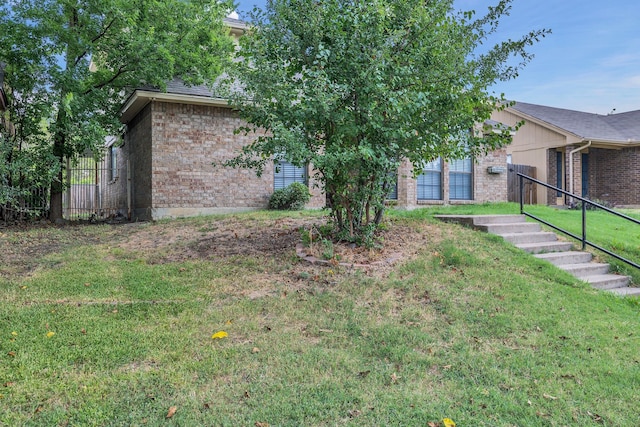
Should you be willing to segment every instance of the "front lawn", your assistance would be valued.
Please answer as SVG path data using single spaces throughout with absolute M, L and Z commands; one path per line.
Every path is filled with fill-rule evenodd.
M 297 259 L 293 247 L 298 226 L 320 220 L 320 213 L 260 213 L 116 226 L 101 225 L 30 230 L 0 229 L 0 250 L 9 255 L 0 261 L 0 425 L 54 425 L 389 426 L 443 426 L 443 418 L 452 418 L 458 426 L 640 426 L 637 405 L 640 387 L 639 299 L 623 299 L 598 291 L 493 236 L 433 220 L 430 211 L 391 214 L 386 225 L 400 239 L 421 240 L 420 249 L 406 254 L 396 266 L 369 270 L 332 265 L 315 267 Z M 211 338 L 224 331 L 227 337 Z

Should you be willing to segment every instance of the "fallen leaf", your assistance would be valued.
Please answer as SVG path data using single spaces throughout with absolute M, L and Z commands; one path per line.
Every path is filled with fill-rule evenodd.
M 428 427 L 438 427 L 438 423 L 432 422 L 428 422 Z
M 591 413 L 590 411 L 587 411 L 587 414 L 596 422 L 602 423 L 603 422 L 603 418 L 599 415 L 595 413 Z
M 8 355 L 11 357 L 15 357 L 16 355 L 17 354 L 13 351 L 9 351 L 11 352 L 8 352 Z
M 543 397 L 547 399 L 553 400 L 557 400 L 557 397 L 552 396 L 547 394 L 543 394 Z
M 86 329 L 83 328 L 81 331 L 82 334 L 85 335 L 86 335 L 87 332 Z
M 397 382 L 399 378 L 396 374 L 397 373 L 392 373 L 391 376 L 391 381 L 392 383 L 396 383 Z
M 90 283 L 84 283 L 85 288 L 86 287 L 90 287 L 91 286 Z
M 167 419 L 173 417 L 175 414 L 177 410 L 177 407 L 175 406 L 171 406 L 173 407 L 170 407 L 166 416 Z
M 269 424 L 264 422 L 257 422 L 253 425 L 255 425 L 255 427 L 269 427 Z
M 452 419 L 448 418 L 444 418 L 443 421 L 444 427 L 456 427 L 456 425 L 455 423 Z
M 260 349 L 258 347 L 254 347 L 252 350 L 252 354 L 253 353 L 255 354 L 260 352 Z
M 348 414 L 350 418 L 354 418 L 358 417 L 361 413 L 361 411 L 354 409 L 355 410 L 350 410 L 349 409 Z
M 212 339 L 220 339 L 228 337 L 228 333 L 224 331 L 218 331 L 211 336 Z
M 19 334 L 15 331 L 14 331 L 12 332 L 11 333 L 12 336 L 16 336 Z
M 52 331 L 48 331 L 50 332 L 47 332 L 46 337 L 49 338 L 53 337 L 55 334 L 56 333 Z

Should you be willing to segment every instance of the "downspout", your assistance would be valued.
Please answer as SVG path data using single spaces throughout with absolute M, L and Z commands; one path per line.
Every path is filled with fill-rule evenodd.
M 592 142 L 593 141 L 589 141 L 586 145 L 577 148 L 569 152 L 569 187 L 570 187 L 569 191 L 573 196 L 574 190 L 574 181 L 573 177 L 574 173 L 573 168 L 573 155 L 578 152 L 583 150 L 591 146 Z M 573 202 L 573 197 L 571 197 L 571 202 Z

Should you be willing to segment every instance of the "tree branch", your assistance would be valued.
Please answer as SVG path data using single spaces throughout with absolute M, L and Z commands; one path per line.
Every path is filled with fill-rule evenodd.
M 93 44 L 99 40 L 106 35 L 106 34 L 115 21 L 115 19 L 112 19 L 104 29 L 90 41 L 90 44 Z M 84 52 L 77 57 L 75 61 L 74 66 L 77 66 L 78 64 L 82 59 L 84 57 L 88 54 L 88 50 L 85 50 Z
M 94 85 L 89 89 L 84 92 L 84 95 L 86 95 L 92 91 L 92 90 L 99 89 L 112 83 L 119 77 L 125 73 L 126 72 L 127 72 L 126 68 L 123 64 L 118 70 L 110 79 L 101 83 Z

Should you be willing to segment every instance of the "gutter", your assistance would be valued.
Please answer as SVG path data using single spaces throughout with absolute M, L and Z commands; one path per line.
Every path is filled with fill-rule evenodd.
M 574 182 L 573 175 L 574 177 L 573 162 L 573 156 L 574 154 L 583 150 L 586 149 L 592 145 L 592 141 L 590 141 L 585 145 L 577 148 L 569 152 L 569 183 L 570 187 L 569 191 L 572 195 L 574 192 Z M 572 200 L 573 202 L 573 197 Z

